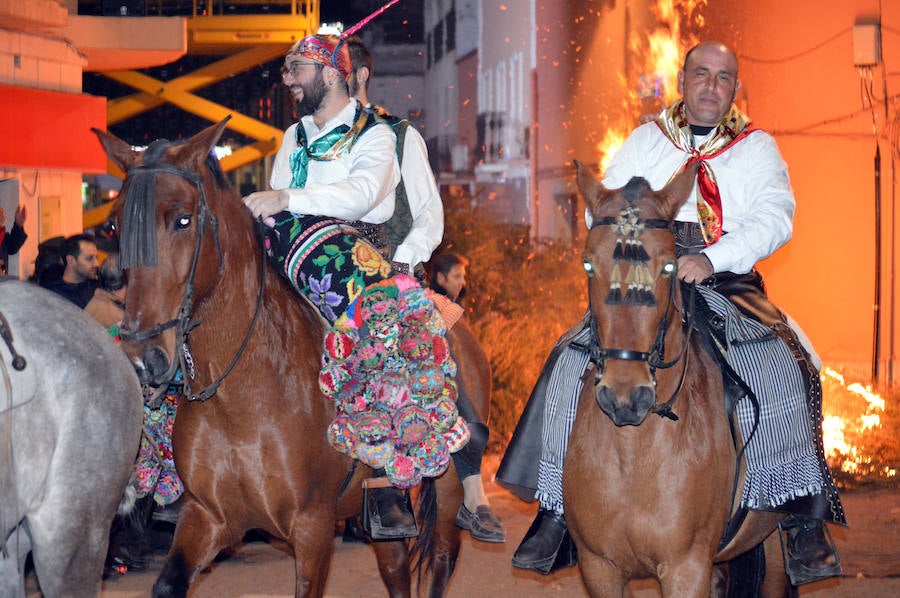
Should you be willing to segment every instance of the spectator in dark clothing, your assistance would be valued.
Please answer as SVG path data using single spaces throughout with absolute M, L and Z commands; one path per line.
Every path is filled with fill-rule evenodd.
M 67 238 L 63 246 L 63 254 L 65 262 L 65 269 L 61 279 L 47 285 L 48 289 L 57 293 L 84 309 L 93 296 L 98 284 L 99 267 L 97 246 L 92 235 L 78 234 Z
M 12 228 L 7 230 L 5 225 L 7 216 L 6 212 L 0 206 L 0 275 L 6 275 L 8 271 L 9 259 L 8 255 L 13 255 L 17 253 L 26 241 L 27 235 L 24 230 L 24 224 L 26 217 L 26 210 L 24 205 L 20 205 L 16 210 L 14 217 L 14 222 Z

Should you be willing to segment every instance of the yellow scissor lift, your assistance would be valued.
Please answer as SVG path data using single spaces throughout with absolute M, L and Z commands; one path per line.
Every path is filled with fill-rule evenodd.
M 283 55 L 294 42 L 317 30 L 319 26 L 319 0 L 193 0 L 193 14 L 187 18 L 188 54 L 223 56 L 220 60 L 169 81 L 161 81 L 137 71 L 110 71 L 102 74 L 137 91 L 133 94 L 108 101 L 107 125 L 115 125 L 166 103 L 211 121 L 218 122 L 230 114 L 228 128 L 256 140 L 220 160 L 221 166 L 227 172 L 257 161 L 276 152 L 284 132 L 265 123 L 199 96 L 196 91 Z M 83 225 L 85 229 L 101 225 L 108 217 L 111 203 L 84 212 Z M 172 0 L 147 0 L 147 8 L 161 15 L 169 15 L 168 9 L 185 3 Z M 280 14 L 252 14 L 254 10 L 271 9 L 274 5 Z M 111 172 L 117 170 L 111 165 Z

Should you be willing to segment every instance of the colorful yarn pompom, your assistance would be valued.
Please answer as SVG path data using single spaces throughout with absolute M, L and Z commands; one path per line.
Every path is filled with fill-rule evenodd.
M 423 476 L 431 477 L 435 477 L 443 473 L 448 466 L 450 457 L 446 442 L 441 435 L 431 432 L 419 443 L 408 450 L 409 454 L 421 472 Z
M 392 461 L 395 455 L 394 444 L 389 440 L 375 443 L 359 443 L 356 448 L 356 453 L 360 461 L 369 466 L 375 469 L 382 468 Z
M 394 455 L 384 467 L 387 475 L 392 484 L 400 488 L 409 488 L 418 484 L 421 480 L 422 475 L 412 458 L 404 454 L 395 453 Z
M 411 378 L 410 389 L 413 395 L 414 399 L 423 404 L 430 403 L 440 395 L 445 385 L 445 376 L 440 366 L 432 364 L 426 364 L 411 372 Z
M 387 413 L 376 410 L 367 410 L 356 416 L 355 426 L 358 438 L 365 443 L 378 443 L 388 438 L 391 434 L 392 424 L 391 416 Z
M 325 341 L 325 355 L 330 358 L 336 360 L 343 360 L 348 358 L 352 353 L 358 339 L 358 337 L 355 331 L 341 331 L 333 329 L 326 334 Z
M 410 403 L 409 377 L 405 370 L 385 372 L 374 384 L 374 405 L 376 408 L 388 411 L 394 411 Z
M 470 432 L 468 426 L 462 417 L 458 417 L 455 423 L 449 431 L 444 434 L 444 439 L 446 440 L 448 449 L 450 453 L 454 453 L 462 449 L 468 442 L 470 438 Z
M 392 436 L 397 445 L 409 447 L 421 442 L 430 431 L 430 427 L 429 418 L 427 412 L 419 406 L 410 404 L 400 409 L 395 412 L 393 418 L 393 431 Z
M 354 448 L 358 442 L 358 439 L 352 418 L 346 415 L 338 415 L 329 426 L 327 430 L 327 438 L 331 446 L 340 453 L 353 457 L 355 456 Z

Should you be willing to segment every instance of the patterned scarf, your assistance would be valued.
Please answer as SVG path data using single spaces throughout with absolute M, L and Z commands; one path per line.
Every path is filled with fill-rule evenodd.
M 310 144 L 308 144 L 303 123 L 298 123 L 297 130 L 297 148 L 290 157 L 290 166 L 292 174 L 291 188 L 304 188 L 307 181 L 308 167 L 310 160 L 327 161 L 334 160 L 348 153 L 362 132 L 374 123 L 374 117 L 358 104 L 352 128 L 345 124 L 339 125 Z
M 665 109 L 655 122 L 666 137 L 678 148 L 690 154 L 684 165 L 675 174 L 679 173 L 692 164 L 699 161 L 700 165 L 697 176 L 698 185 L 697 210 L 703 236 L 707 246 L 715 242 L 722 236 L 722 201 L 716 179 L 707 161 L 723 153 L 754 130 L 748 117 L 732 104 L 729 112 L 705 142 L 700 147 L 694 147 L 694 138 L 685 115 L 684 100 L 678 100 Z

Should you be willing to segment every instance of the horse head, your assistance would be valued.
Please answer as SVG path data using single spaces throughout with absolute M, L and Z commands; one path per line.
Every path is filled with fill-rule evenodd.
M 238 236 L 240 250 L 253 252 L 257 246 L 248 212 L 228 182 L 212 152 L 227 123 L 227 118 L 182 143 L 171 143 L 166 140 L 156 140 L 144 151 L 135 151 L 124 141 L 107 132 L 95 130 L 108 156 L 127 175 L 112 213 L 119 235 L 121 264 L 126 273 L 128 289 L 121 335 L 124 347 L 134 361 L 142 384 L 164 388 L 174 376 L 187 342 L 187 335 L 198 322 L 195 318 L 197 308 L 208 301 L 216 288 L 222 286 L 222 275 L 232 243 L 222 240 L 226 236 Z M 239 222 L 245 222 L 246 233 L 241 237 Z
M 642 424 L 651 409 L 674 418 L 671 411 L 660 410 L 657 398 L 657 370 L 673 366 L 678 360 L 667 362 L 667 356 L 685 352 L 686 341 L 681 333 L 681 319 L 677 314 L 681 306 L 674 238 L 669 227 L 680 207 L 688 197 L 696 175 L 696 165 L 677 176 L 661 191 L 655 193 L 644 179 L 635 177 L 619 190 L 606 189 L 585 166 L 576 161 L 578 187 L 586 203 L 591 222 L 583 260 L 588 279 L 590 306 L 599 346 L 592 348 L 592 360 L 599 369 L 595 384 L 595 398 L 603 412 L 618 426 Z

